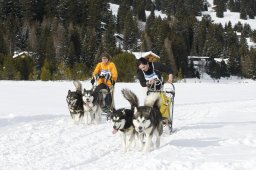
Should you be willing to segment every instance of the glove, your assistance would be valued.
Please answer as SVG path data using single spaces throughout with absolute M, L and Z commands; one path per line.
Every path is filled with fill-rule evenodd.
M 92 80 L 91 78 L 91 84 L 94 85 L 95 81 L 94 77 Z

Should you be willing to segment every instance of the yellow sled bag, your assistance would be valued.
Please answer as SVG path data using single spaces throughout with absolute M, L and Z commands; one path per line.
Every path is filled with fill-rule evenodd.
M 161 92 L 160 95 L 161 95 L 162 103 L 160 109 L 160 113 L 161 111 L 162 117 L 164 117 L 170 119 L 170 112 L 172 111 L 170 111 L 172 100 L 171 102 L 172 98 L 170 98 L 167 96 L 166 96 L 164 92 Z

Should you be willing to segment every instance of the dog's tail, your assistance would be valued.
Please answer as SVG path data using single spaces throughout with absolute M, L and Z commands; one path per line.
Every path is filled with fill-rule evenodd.
M 131 90 L 127 89 L 122 89 L 122 93 L 125 99 L 128 100 L 131 105 L 131 109 L 133 110 L 134 108 L 139 106 L 139 102 L 138 98 Z
M 76 80 L 77 81 L 73 81 L 73 83 L 77 91 L 82 92 L 82 85 L 80 81 Z
M 157 107 L 160 108 L 161 104 L 161 97 L 160 93 L 154 92 L 150 93 L 150 94 L 146 96 L 144 103 L 145 106 L 153 107 Z

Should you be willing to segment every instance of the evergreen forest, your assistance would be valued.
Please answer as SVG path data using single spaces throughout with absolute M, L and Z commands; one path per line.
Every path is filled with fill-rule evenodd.
M 151 51 L 160 56 L 161 62 L 172 66 L 176 78 L 199 77 L 193 65 L 188 62 L 187 56 L 209 56 L 209 60 L 206 71 L 212 78 L 217 79 L 223 77 L 238 76 L 244 78 L 256 79 L 256 48 L 248 48 L 247 38 L 256 43 L 256 30 L 251 29 L 250 25 L 238 23 L 234 26 L 230 22 L 224 25 L 214 23 L 209 15 L 202 16 L 203 11 L 207 11 L 209 6 L 206 0 L 80 0 L 0 0 L 0 80 L 72 80 L 77 79 L 82 80 L 89 79 L 95 66 L 100 60 L 101 53 L 106 52 L 112 56 L 112 60 L 116 63 L 119 74 L 118 81 L 127 82 L 133 82 L 137 73 L 136 58 L 131 52 L 138 52 Z M 242 20 L 256 19 L 256 0 L 214 0 L 216 16 L 223 19 L 225 11 L 239 12 Z M 120 5 L 116 16 L 112 14 L 110 4 Z M 123 35 L 123 45 L 118 47 L 115 35 Z M 160 11 L 168 16 L 164 18 L 155 15 L 154 10 Z M 215 58 L 228 59 L 228 63 L 223 62 L 217 63 Z M 14 58 L 15 53 L 26 52 L 20 57 Z M 146 16 L 146 11 L 150 11 L 150 15 Z M 200 22 L 196 17 L 203 17 Z

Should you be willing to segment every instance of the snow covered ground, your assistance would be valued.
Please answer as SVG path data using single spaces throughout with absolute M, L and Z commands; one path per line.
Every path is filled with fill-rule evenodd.
M 89 169 L 126 170 L 130 169 L 153 170 L 157 169 L 188 170 L 254 170 L 256 165 L 256 82 L 248 80 L 219 81 L 220 83 L 200 82 L 188 79 L 186 83 L 175 83 L 176 91 L 174 115 L 174 126 L 175 132 L 171 135 L 164 134 L 161 139 L 161 147 L 145 155 L 136 149 L 124 153 L 121 149 L 120 135 L 112 135 L 112 124 L 104 119 L 99 125 L 77 125 L 72 122 L 69 114 L 65 98 L 69 89 L 73 90 L 74 86 L 71 81 L 44 82 L 38 81 L 0 81 L 0 169 L 7 170 L 32 170 L 51 169 L 55 170 L 64 169 L 76 169 L 80 170 Z M 117 83 L 115 94 L 116 107 L 130 107 L 120 93 L 120 89 L 127 87 L 138 94 L 141 104 L 145 96 L 143 90 L 138 83 Z M 84 86 L 89 86 L 89 82 L 83 82 Z

